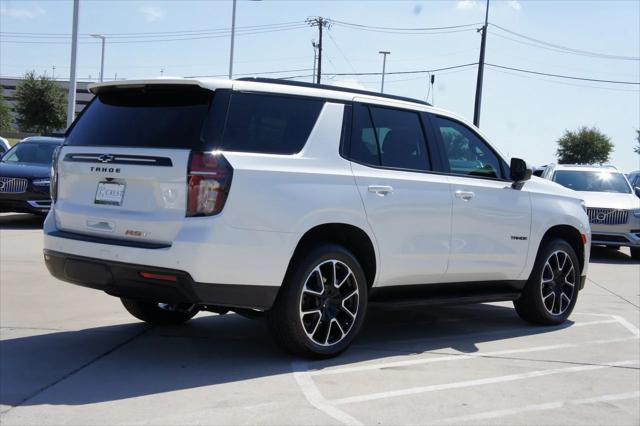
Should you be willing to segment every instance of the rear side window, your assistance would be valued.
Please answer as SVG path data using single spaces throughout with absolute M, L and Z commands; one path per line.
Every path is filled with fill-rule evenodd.
M 317 120 L 324 103 L 320 100 L 242 93 L 234 93 L 231 97 L 222 143 L 217 148 L 222 150 L 231 151 L 278 154 L 295 154 L 302 150 Z
M 429 170 L 429 158 L 426 148 L 426 142 L 418 114 L 414 112 L 378 107 L 368 107 L 361 105 L 356 105 L 354 109 L 354 117 L 351 142 L 351 159 L 366 164 L 393 168 L 424 171 Z
M 202 149 L 206 139 L 205 130 L 214 93 L 197 87 L 185 86 L 149 85 L 141 87 L 106 90 L 99 94 L 83 113 L 71 130 L 67 138 L 67 145 L 100 146 L 119 146 L 173 148 Z

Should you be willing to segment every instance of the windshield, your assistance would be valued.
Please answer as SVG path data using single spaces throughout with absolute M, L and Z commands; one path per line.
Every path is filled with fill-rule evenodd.
M 622 193 L 631 193 L 630 187 L 623 174 L 614 172 L 604 171 L 557 171 L 554 177 L 554 181 L 568 188 L 576 191 L 597 192 Z
M 45 165 L 50 166 L 52 162 L 53 152 L 58 146 L 57 144 L 47 143 L 23 142 L 16 145 L 5 154 L 0 161 L 7 163 L 23 163 Z

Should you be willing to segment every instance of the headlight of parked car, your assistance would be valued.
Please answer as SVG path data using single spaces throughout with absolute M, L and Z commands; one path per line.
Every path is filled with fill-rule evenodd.
M 43 178 L 41 179 L 34 179 L 32 182 L 34 186 L 49 186 L 50 184 L 50 178 Z

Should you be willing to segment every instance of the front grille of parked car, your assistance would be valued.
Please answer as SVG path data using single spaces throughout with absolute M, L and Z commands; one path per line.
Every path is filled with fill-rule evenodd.
M 4 177 L 0 177 L 0 193 L 23 193 L 27 190 L 28 180 L 26 179 L 20 178 Z
M 606 208 L 587 208 L 587 212 L 589 219 L 590 223 L 595 224 L 616 225 L 625 224 L 628 222 L 629 210 L 622 210 Z

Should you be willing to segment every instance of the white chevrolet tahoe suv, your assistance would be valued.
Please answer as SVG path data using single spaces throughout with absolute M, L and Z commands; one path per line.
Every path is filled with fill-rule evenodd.
M 590 246 L 589 221 L 578 195 L 554 183 L 533 177 L 524 160 L 514 159 L 509 166 L 477 129 L 456 116 L 419 101 L 363 91 L 265 79 L 228 80 L 158 79 L 96 84 L 89 89 L 96 95 L 70 129 L 53 165 L 52 194 L 54 205 L 44 224 L 44 259 L 54 277 L 118 297 L 133 316 L 153 324 L 177 324 L 188 320 L 199 311 L 234 312 L 249 316 L 264 316 L 277 342 L 296 355 L 329 358 L 345 350 L 361 330 L 369 302 L 456 303 L 513 301 L 520 317 L 536 324 L 559 324 L 567 319 L 585 282 Z

